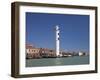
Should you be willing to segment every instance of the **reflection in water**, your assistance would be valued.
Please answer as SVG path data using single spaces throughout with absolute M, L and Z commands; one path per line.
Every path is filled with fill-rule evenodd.
M 60 58 L 56 58 L 55 60 L 55 64 L 58 65 L 58 64 L 61 65 L 61 59 Z

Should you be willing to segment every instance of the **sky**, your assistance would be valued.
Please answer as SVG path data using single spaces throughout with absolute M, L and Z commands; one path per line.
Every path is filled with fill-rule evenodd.
M 56 41 L 56 36 L 55 38 L 56 33 L 55 30 L 55 26 L 58 25 L 60 29 L 60 50 L 69 51 L 84 51 L 88 52 L 89 50 L 89 15 L 83 15 L 67 14 L 56 14 L 44 13 L 40 13 L 26 12 L 26 43 L 31 44 L 32 44 L 37 47 L 47 48 L 54 49 L 55 49 Z

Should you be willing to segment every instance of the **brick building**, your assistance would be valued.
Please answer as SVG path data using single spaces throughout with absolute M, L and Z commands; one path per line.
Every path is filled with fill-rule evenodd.
M 40 48 L 33 47 L 32 45 L 26 45 L 26 58 L 40 58 L 41 57 L 39 52 L 40 50 Z
M 33 59 L 37 58 L 35 59 L 40 58 L 45 58 L 56 57 L 56 53 L 55 50 L 50 49 L 46 48 L 39 48 L 33 47 L 33 46 L 28 44 L 27 46 L 26 44 L 26 58 L 29 59 Z

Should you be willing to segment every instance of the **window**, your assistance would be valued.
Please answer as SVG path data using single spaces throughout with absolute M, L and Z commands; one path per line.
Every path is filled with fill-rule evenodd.
M 59 41 L 59 38 L 58 39 Z

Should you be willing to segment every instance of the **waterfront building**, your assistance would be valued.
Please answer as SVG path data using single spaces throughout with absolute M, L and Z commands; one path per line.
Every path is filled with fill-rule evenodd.
M 40 50 L 40 48 L 36 48 L 32 46 L 28 46 L 30 45 L 26 46 L 26 58 L 40 58 L 41 57 L 39 52 Z
M 84 56 L 85 54 L 85 52 L 83 52 L 79 51 L 79 56 Z
M 27 45 L 26 48 L 26 57 L 27 59 L 31 59 L 32 57 L 32 59 L 39 58 L 51 58 L 56 57 L 56 51 L 52 49 L 44 48 L 38 48 L 34 47 L 31 45 Z
M 68 57 L 73 56 L 72 53 L 68 52 L 62 52 L 62 57 Z
M 48 58 L 52 57 L 56 57 L 56 53 L 55 50 L 45 48 L 41 48 L 39 54 L 40 52 L 40 56 L 43 57 Z

